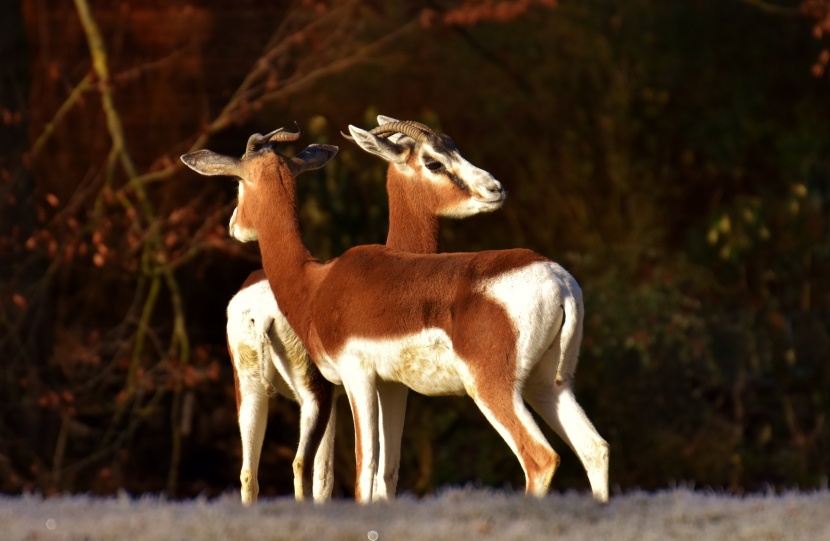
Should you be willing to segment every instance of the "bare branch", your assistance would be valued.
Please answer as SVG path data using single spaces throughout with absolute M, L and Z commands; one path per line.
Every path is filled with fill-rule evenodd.
M 34 159 L 39 153 L 42 148 L 48 141 L 57 127 L 62 121 L 66 115 L 78 102 L 84 93 L 91 88 L 93 79 L 93 73 L 88 73 L 75 87 L 64 102 L 58 109 L 52 119 L 44 127 L 42 132 L 38 137 L 26 156 L 30 160 Z

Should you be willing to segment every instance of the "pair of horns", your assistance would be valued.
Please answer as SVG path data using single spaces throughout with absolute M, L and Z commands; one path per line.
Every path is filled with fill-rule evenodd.
M 420 143 L 426 140 L 430 135 L 434 135 L 434 131 L 424 124 L 415 121 L 407 120 L 383 124 L 371 130 L 370 133 L 379 136 L 387 136 L 396 133 L 400 133 L 407 136 Z M 256 133 L 249 137 L 246 147 L 246 153 L 257 151 L 259 147 L 271 142 L 290 142 L 297 141 L 302 134 L 301 128 L 297 125 L 297 132 L 285 132 L 283 128 L 279 128 L 267 134 L 263 135 Z M 352 140 L 352 138 L 344 134 L 343 135 Z
M 259 149 L 259 147 L 271 142 L 290 142 L 297 141 L 302 134 L 302 129 L 297 125 L 297 132 L 285 132 L 283 128 L 279 128 L 267 134 L 263 135 L 256 133 L 249 137 L 246 147 L 246 153 L 253 152 Z
M 372 135 L 384 137 L 396 133 L 400 133 L 409 137 L 419 143 L 423 142 L 430 136 L 436 134 L 433 130 L 427 126 L 421 123 L 414 121 L 408 120 L 406 121 L 399 121 L 382 124 L 369 131 Z M 354 138 L 342 131 L 341 134 L 347 139 L 353 142 Z
M 429 127 L 416 121 L 407 120 L 383 124 L 371 130 L 370 133 L 379 136 L 384 136 L 396 133 L 400 133 L 410 137 L 420 143 L 435 133 Z

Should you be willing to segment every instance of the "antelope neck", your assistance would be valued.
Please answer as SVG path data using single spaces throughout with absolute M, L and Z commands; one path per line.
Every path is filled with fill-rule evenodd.
M 259 213 L 259 223 L 256 227 L 258 232 L 264 272 L 277 299 L 281 311 L 302 342 L 308 346 L 317 342 L 311 338 L 313 314 L 309 307 L 309 300 L 315 298 L 321 284 L 331 267 L 337 260 L 322 264 L 311 255 L 303 244 L 297 213 L 296 190 L 289 179 L 284 183 L 276 179 L 263 178 L 259 185 L 259 194 L 248 194 L 257 198 L 267 211 Z M 391 165 L 387 183 L 389 197 L 390 223 L 386 246 L 395 250 L 423 254 L 438 253 L 438 221 L 435 197 L 407 190 L 410 180 L 406 178 Z
M 303 244 L 297 216 L 296 193 L 293 186 L 285 186 L 277 179 L 263 178 L 259 185 L 259 193 L 247 195 L 257 197 L 262 205 L 267 207 L 267 212 L 258 213 L 259 222 L 256 227 L 258 233 L 263 269 L 279 305 L 280 310 L 303 343 L 307 343 L 311 318 L 311 312 L 308 307 L 308 300 L 313 297 L 326 273 L 329 265 L 322 264 L 311 255 Z
M 407 181 L 394 165 L 390 164 L 387 176 L 387 188 L 389 204 L 389 227 L 386 245 L 391 249 L 415 253 L 429 254 L 438 252 L 438 236 L 439 220 L 436 208 L 430 208 L 429 203 L 421 194 L 411 192 L 406 189 Z

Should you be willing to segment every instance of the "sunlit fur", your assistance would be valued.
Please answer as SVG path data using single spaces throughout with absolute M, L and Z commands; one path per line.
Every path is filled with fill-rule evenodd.
M 315 501 L 324 501 L 330 497 L 333 486 L 333 468 L 334 408 L 331 408 L 330 417 L 319 447 L 315 448 L 311 437 L 318 419 L 321 406 L 319 397 L 315 393 L 307 375 L 316 371 L 300 341 L 279 310 L 264 273 L 254 273 L 228 305 L 227 335 L 228 345 L 238 386 L 238 413 L 243 455 L 242 470 L 240 476 L 242 501 L 247 505 L 256 501 L 258 491 L 257 472 L 267 419 L 268 397 L 276 392 L 299 403 L 301 415 L 300 438 L 293 465 L 295 497 L 300 500 L 312 495 Z M 313 468 L 307 463 L 309 457 L 313 457 Z
M 251 229 L 246 229 L 240 226 L 237 222 L 237 218 L 238 208 L 235 208 L 232 214 L 229 224 L 229 232 L 232 237 L 243 242 L 250 242 L 258 240 L 258 236 L 256 231 Z M 243 184 L 239 182 L 239 194 L 242 195 L 244 188 Z
M 608 446 L 595 431 L 566 389 L 570 383 L 565 367 L 576 367 L 576 360 L 567 356 L 577 353 L 583 318 L 581 296 L 573 278 L 557 265 L 525 249 L 471 254 L 414 255 L 375 245 L 353 248 L 327 264 L 316 263 L 302 244 L 297 214 L 295 177 L 301 165 L 272 152 L 262 152 L 227 166 L 228 157 L 201 155 L 186 162 L 194 169 L 211 173 L 221 167 L 242 178 L 246 190 L 238 205 L 237 223 L 259 233 L 264 268 L 271 287 L 290 324 L 306 346 L 311 358 L 327 378 L 343 382 L 355 419 L 357 476 L 355 491 L 358 501 L 370 502 L 378 464 L 378 379 L 377 348 L 356 347 L 354 339 L 386 344 L 390 375 L 402 367 L 403 351 L 423 329 L 440 328 L 452 339 L 453 354 L 469 373 L 471 379 L 460 383 L 518 456 L 525 473 L 528 494 L 544 495 L 560 459 L 544 440 L 520 398 L 523 390 L 533 388 L 533 395 L 524 395 L 583 457 L 597 500 L 607 500 Z M 544 318 L 533 330 L 525 326 L 534 316 Z M 574 419 L 586 419 L 581 425 L 563 427 Z M 527 272 L 541 281 L 528 286 Z M 414 345 L 429 349 L 435 342 L 422 342 Z M 580 442 L 592 442 L 582 450 Z M 568 411 L 556 410 L 566 403 Z M 530 340 L 521 338 L 530 331 Z M 536 375 L 545 381 L 532 381 Z
M 298 343 L 293 332 L 276 332 L 277 328 L 288 327 L 263 274 L 254 273 L 228 305 L 227 338 L 238 379 L 253 382 L 259 377 L 263 388 L 246 385 L 240 386 L 239 422 L 242 439 L 243 463 L 241 477 L 243 502 L 249 504 L 256 500 L 258 461 L 267 419 L 260 413 L 267 408 L 267 397 L 276 391 L 299 402 L 301 413 L 300 442 L 294 463 L 295 477 L 295 498 L 302 499 L 309 494 L 308 469 L 305 464 L 313 450 L 307 448 L 308 432 L 315 427 L 311 412 L 320 412 L 313 393 L 302 390 L 303 380 L 291 376 L 290 364 L 297 363 L 304 368 L 298 371 L 303 374 L 309 361 L 303 352 L 290 346 Z M 389 138 L 405 149 L 407 162 L 399 163 L 400 156 L 380 155 L 390 163 L 387 184 L 389 192 L 390 226 L 387 246 L 410 252 L 433 253 L 438 249 L 438 215 L 466 216 L 495 210 L 503 204 L 504 192 L 500 184 L 489 173 L 470 164 L 454 149 L 443 154 L 428 144 L 416 144 L 414 140 L 398 134 Z M 398 478 L 400 443 L 406 406 L 407 388 L 392 381 L 378 387 L 379 416 L 382 429 L 379 434 L 379 473 L 373 488 L 373 499 L 394 497 Z M 335 409 L 331 410 L 326 432 L 314 457 L 312 492 L 315 501 L 322 501 L 330 497 L 333 484 L 333 428 Z M 445 175 L 434 173 L 421 164 L 425 154 L 446 164 L 464 185 L 459 185 Z M 240 348 L 258 352 L 259 369 L 252 367 L 243 375 L 237 357 Z M 257 240 L 256 230 L 239 227 L 235 208 L 229 229 L 232 236 L 243 241 Z M 372 145 L 372 136 L 359 129 L 362 133 L 355 142 L 360 146 Z M 244 183 L 239 183 L 239 197 L 244 198 Z M 395 122 L 387 117 L 379 117 L 379 123 Z M 280 344 L 284 337 L 290 338 L 292 344 Z M 274 372 L 274 365 L 287 367 Z M 295 355 L 284 355 L 288 351 L 297 351 Z

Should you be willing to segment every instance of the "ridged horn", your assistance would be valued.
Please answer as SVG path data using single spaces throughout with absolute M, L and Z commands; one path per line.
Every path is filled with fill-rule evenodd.
M 253 152 L 263 145 L 269 142 L 269 140 L 285 128 L 279 128 L 265 135 L 263 135 L 256 133 L 250 136 L 247 143 L 246 148 L 246 153 Z
M 298 140 L 302 133 L 301 128 L 295 123 L 298 131 L 293 133 L 291 132 L 284 132 L 282 127 L 263 135 L 257 133 L 250 136 L 246 146 L 246 153 L 252 152 L 256 151 L 260 147 L 270 142 L 292 142 Z
M 400 121 L 398 122 L 383 124 L 369 131 L 371 134 L 381 136 L 396 133 L 401 133 L 410 137 L 417 142 L 422 142 L 434 133 L 428 126 L 415 121 Z
M 301 136 L 303 132 L 299 125 L 295 122 L 297 130 L 296 132 L 282 132 L 281 129 L 274 132 L 272 132 L 272 136 L 270 137 L 270 141 L 279 142 L 290 142 L 297 141 Z

